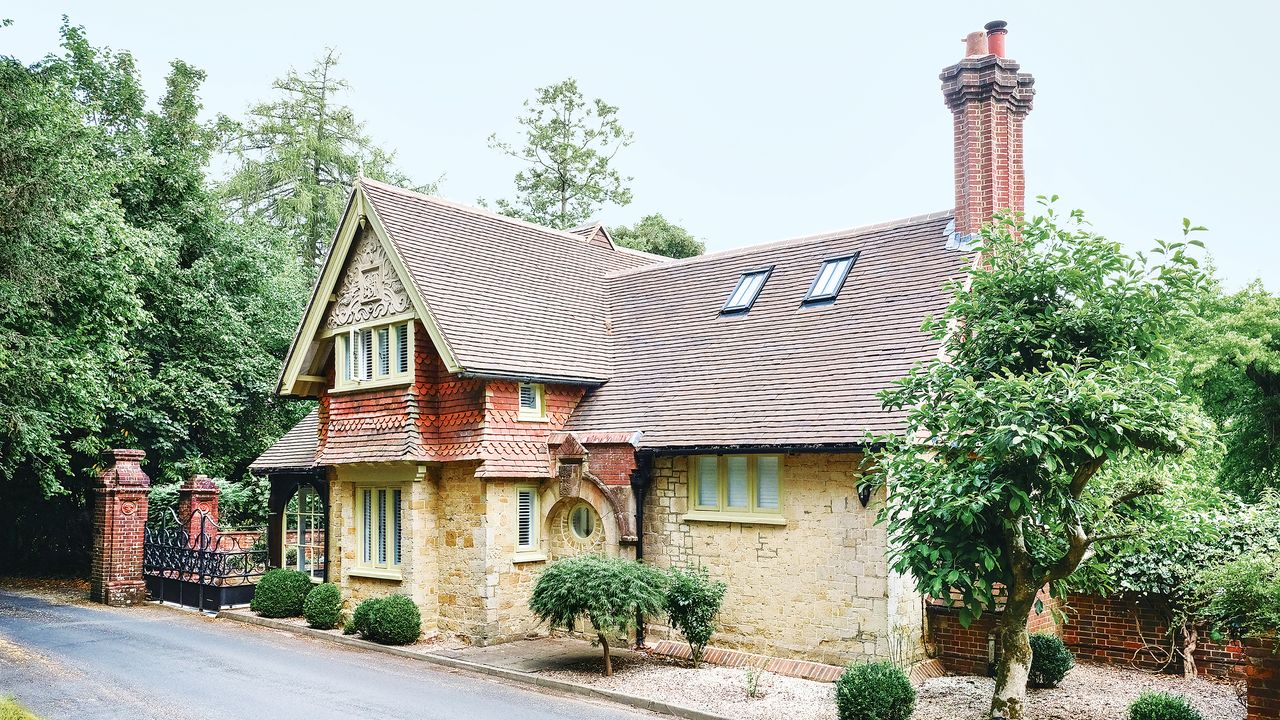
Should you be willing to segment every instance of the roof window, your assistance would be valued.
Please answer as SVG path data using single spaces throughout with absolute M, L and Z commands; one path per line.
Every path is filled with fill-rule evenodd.
M 744 313 L 750 309 L 771 273 L 772 267 L 765 269 L 743 273 L 734 289 L 722 309 L 720 314 Z
M 804 299 L 803 304 L 817 304 L 834 302 L 845 282 L 851 268 L 858 258 L 858 252 L 853 255 L 826 260 L 822 264 L 818 274 Z

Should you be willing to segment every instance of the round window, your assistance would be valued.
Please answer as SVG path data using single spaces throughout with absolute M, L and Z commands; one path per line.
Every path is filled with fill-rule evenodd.
M 573 508 L 570 514 L 570 524 L 573 534 L 579 539 L 586 540 L 593 534 L 595 527 L 595 519 L 593 510 L 589 505 L 581 504 Z

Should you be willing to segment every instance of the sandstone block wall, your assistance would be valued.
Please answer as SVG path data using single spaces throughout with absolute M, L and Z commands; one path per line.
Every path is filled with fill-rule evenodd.
M 688 457 L 656 457 L 652 486 L 644 503 L 644 559 L 662 567 L 706 567 L 712 576 L 726 582 L 728 587 L 714 646 L 841 665 L 859 659 L 889 657 L 892 617 L 901 617 L 901 607 L 920 600 L 902 600 L 896 587 L 892 604 L 884 527 L 876 525 L 877 498 L 864 509 L 857 496 L 860 454 L 786 454 L 783 461 L 783 526 L 682 520 L 688 509 Z M 678 637 L 662 626 L 649 628 L 649 638 Z M 915 626 L 898 630 L 919 637 L 918 614 Z

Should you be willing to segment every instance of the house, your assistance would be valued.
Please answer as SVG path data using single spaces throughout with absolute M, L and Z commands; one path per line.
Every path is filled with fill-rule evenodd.
M 1022 125 L 1031 105 L 1033 79 L 1003 54 L 1004 23 L 969 36 L 967 56 L 940 76 L 955 128 L 955 210 L 674 261 L 622 248 L 598 224 L 567 233 L 368 180 L 358 180 L 281 373 L 279 394 L 317 400 L 319 408 L 253 463 L 272 483 L 272 550 L 276 560 L 312 566 L 356 599 L 395 592 L 410 595 L 423 611 L 423 632 L 458 635 L 476 643 L 501 642 L 539 630 L 526 603 L 539 570 L 555 558 L 587 551 L 640 558 L 660 566 L 702 566 L 729 585 L 716 644 L 773 655 L 836 662 L 887 655 L 894 634 L 919 635 L 922 602 L 910 581 L 889 571 L 884 529 L 875 523 L 881 498 L 860 494 L 860 462 L 869 434 L 902 431 L 903 413 L 883 410 L 876 394 L 940 348 L 920 327 L 948 303 L 947 285 L 972 263 L 967 242 L 996 211 L 1023 206 Z M 327 523 L 328 535 L 296 531 L 316 527 L 317 516 Z

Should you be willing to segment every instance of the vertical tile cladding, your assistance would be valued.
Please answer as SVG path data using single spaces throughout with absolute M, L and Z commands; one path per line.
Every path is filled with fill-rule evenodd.
M 547 478 L 553 475 L 548 444 L 551 434 L 562 429 L 585 393 L 583 386 L 549 384 L 544 386 L 545 419 L 537 421 L 519 420 L 519 382 L 503 380 L 490 380 L 485 384 L 484 417 L 480 456 L 485 461 L 477 473 L 482 477 L 528 478 Z
M 485 420 L 485 389 L 483 380 L 461 378 L 448 374 L 422 323 L 415 323 L 415 373 L 411 383 L 354 392 L 325 392 L 321 395 L 319 412 L 320 442 L 318 461 L 322 464 L 408 460 L 443 461 L 478 459 Z M 328 376 L 332 386 L 333 372 L 331 363 Z

